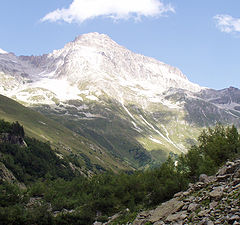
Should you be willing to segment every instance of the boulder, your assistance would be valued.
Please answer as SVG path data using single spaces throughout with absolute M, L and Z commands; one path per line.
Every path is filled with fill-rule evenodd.
M 201 174 L 199 177 L 199 182 L 208 183 L 210 182 L 210 180 L 206 174 Z
M 218 199 L 222 197 L 223 193 L 223 188 L 221 185 L 220 187 L 216 187 L 214 190 L 209 193 L 209 195 L 211 198 Z
M 178 200 L 179 199 L 174 198 L 162 204 L 154 210 L 152 214 L 149 219 L 149 221 L 153 223 L 162 219 L 164 219 L 170 215 L 176 212 L 180 209 L 181 209 L 184 204 L 183 202 Z
M 198 207 L 199 209 L 199 204 L 193 203 L 191 203 L 188 208 L 189 213 L 190 212 L 194 212 Z

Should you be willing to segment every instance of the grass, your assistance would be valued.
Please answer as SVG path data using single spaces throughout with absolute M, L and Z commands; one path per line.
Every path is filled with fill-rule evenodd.
M 194 138 L 198 136 L 200 128 L 191 126 L 183 122 L 185 116 L 184 112 L 174 109 L 170 109 L 159 103 L 149 103 L 149 111 L 144 111 L 137 103 L 131 102 L 125 105 L 129 112 L 133 115 L 134 120 L 117 100 L 112 99 L 105 95 L 99 97 L 99 102 L 93 101 L 68 101 L 65 105 L 61 105 L 57 111 L 47 107 L 38 107 L 37 110 L 75 132 L 85 137 L 103 148 L 107 149 L 109 153 L 115 157 L 123 159 L 128 164 L 135 168 L 144 168 L 149 166 L 149 164 L 158 165 L 162 163 L 168 156 L 170 152 L 177 154 L 181 153 L 180 147 L 184 152 L 194 141 Z M 87 118 L 83 113 L 89 113 L 102 116 L 99 118 Z M 166 137 L 168 136 L 171 141 L 167 140 L 159 135 L 156 130 L 160 132 Z M 157 143 L 150 139 L 150 137 L 159 140 L 162 144 Z M 179 146 L 178 148 L 170 142 L 172 141 Z M 134 128 L 133 121 L 139 129 Z M 137 153 L 132 149 L 139 149 Z
M 101 148 L 92 142 L 70 130 L 59 123 L 50 119 L 45 116 L 18 103 L 4 96 L 0 95 L 0 118 L 12 122 L 17 121 L 24 126 L 25 131 L 28 136 L 36 138 L 43 141 L 48 141 L 53 147 L 59 151 L 64 155 L 68 155 L 74 153 L 83 153 L 90 159 L 91 163 L 95 165 L 99 165 L 106 169 L 112 169 L 113 171 L 117 171 L 123 169 L 130 169 L 127 165 L 123 165 L 123 164 L 112 156 L 103 148 Z M 85 161 L 83 157 L 79 156 L 80 163 L 82 164 L 84 170 Z

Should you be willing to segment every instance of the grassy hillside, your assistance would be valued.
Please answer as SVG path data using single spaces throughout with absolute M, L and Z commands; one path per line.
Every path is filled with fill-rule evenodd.
M 92 142 L 68 129 L 60 124 L 46 117 L 41 114 L 26 107 L 4 96 L 0 95 L 0 118 L 12 122 L 17 121 L 24 126 L 25 131 L 28 136 L 36 138 L 40 140 L 50 142 L 51 146 L 59 151 L 63 154 L 73 158 L 79 160 L 81 165 L 83 165 L 83 170 L 110 169 L 117 171 L 120 169 L 129 169 L 129 167 L 123 164 L 117 159 L 112 157 L 105 149 L 101 148 Z

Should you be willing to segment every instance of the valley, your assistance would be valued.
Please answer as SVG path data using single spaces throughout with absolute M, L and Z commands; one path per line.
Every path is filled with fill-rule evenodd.
M 119 45 L 106 35 L 97 33 L 90 33 L 79 36 L 72 42 L 66 44 L 63 48 L 41 56 L 16 56 L 12 53 L 2 52 L 0 56 L 0 70 L 1 76 L 0 93 L 28 107 L 41 113 L 58 124 L 62 128 L 74 133 L 70 134 L 83 139 L 87 142 L 91 143 L 111 155 L 110 157 L 122 160 L 122 163 L 136 169 L 153 167 L 162 163 L 168 156 L 187 152 L 188 148 L 196 142 L 202 128 L 214 125 L 218 123 L 240 125 L 240 104 L 239 100 L 240 90 L 232 87 L 219 91 L 206 88 L 190 82 L 180 70 L 157 60 L 134 53 Z M 50 141 L 57 140 L 53 137 L 45 137 Z M 85 143 L 76 146 L 87 147 Z

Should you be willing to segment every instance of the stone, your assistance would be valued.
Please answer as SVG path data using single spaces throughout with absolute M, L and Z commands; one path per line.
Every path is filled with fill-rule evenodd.
M 227 172 L 227 167 L 225 166 L 221 168 L 220 168 L 217 173 L 217 176 L 221 175 L 219 176 L 226 174 Z
M 188 217 L 187 212 L 188 211 L 180 211 L 182 212 L 178 212 L 174 214 L 169 215 L 166 219 L 166 221 L 172 222 L 173 221 L 181 221 Z
M 188 202 L 192 202 L 195 198 L 194 196 L 190 196 L 186 199 Z
M 238 169 L 237 170 L 234 175 L 234 178 L 240 178 L 240 168 Z
M 195 211 L 199 206 L 199 205 L 195 203 L 191 203 L 188 208 L 188 211 L 191 212 Z
M 93 224 L 94 225 L 102 225 L 102 222 L 95 221 Z
M 173 222 L 172 225 L 183 225 L 185 223 L 182 221 L 176 221 L 178 222 Z
M 240 222 L 235 221 L 233 224 L 234 225 L 240 225 Z
M 240 184 L 240 179 L 236 178 L 235 177 L 231 183 L 232 186 L 236 186 L 236 185 Z
M 164 225 L 166 224 L 162 221 L 158 221 L 153 224 L 154 225 Z
M 210 209 L 214 209 L 218 204 L 218 202 L 214 201 L 209 204 Z
M 184 204 L 183 202 L 178 200 L 179 199 L 174 198 L 162 204 L 154 210 L 152 214 L 149 219 L 149 221 L 153 223 L 162 219 L 164 219 L 171 214 L 175 213 L 176 212 L 180 209 L 181 209 Z
M 206 220 L 206 225 L 214 225 L 213 221 L 209 220 L 207 222 Z
M 190 191 L 186 191 L 181 194 L 184 196 L 188 196 L 190 193 Z
M 199 181 L 205 183 L 209 183 L 210 181 L 207 175 L 205 174 L 201 174 L 199 177 Z
M 208 215 L 209 211 L 210 210 L 204 210 L 200 211 L 197 215 L 201 217 L 206 216 Z
M 209 196 L 212 198 L 218 199 L 222 197 L 223 193 L 223 189 L 220 185 L 220 187 L 213 188 L 215 189 L 209 193 Z
M 220 169 L 217 175 L 209 177 L 203 174 L 199 177 L 199 182 L 190 185 L 188 191 L 176 193 L 174 198 L 162 204 L 154 210 L 150 211 L 142 212 L 142 217 L 138 216 L 138 220 L 134 221 L 133 225 L 143 225 L 147 223 L 152 223 L 155 225 L 181 225 L 185 224 L 212 225 L 217 224 L 221 225 L 228 224 L 240 225 L 240 219 L 239 200 L 236 196 L 237 191 L 240 190 L 240 179 L 235 174 L 240 170 L 240 160 L 228 164 L 228 166 L 225 166 Z M 201 211 L 197 214 L 198 210 L 201 206 Z M 185 197 L 182 201 L 179 197 Z
M 143 225 L 147 223 L 149 221 L 145 219 L 146 220 L 141 220 L 135 219 L 133 223 L 131 224 L 134 225 Z
M 231 221 L 229 222 L 234 223 L 235 221 L 239 222 L 240 221 L 240 217 L 237 215 L 232 215 L 229 219 L 228 217 L 228 221 Z
M 223 181 L 231 177 L 231 174 L 223 174 L 225 175 L 221 175 L 217 176 L 217 180 L 219 181 Z
M 179 192 L 175 194 L 174 197 L 175 199 L 177 197 L 181 197 L 183 192 Z
M 227 161 L 226 164 L 227 167 L 231 167 L 235 165 L 235 163 L 233 162 Z
M 177 214 L 172 214 L 170 215 L 166 218 L 167 223 L 168 222 L 172 222 L 175 221 L 179 219 L 179 215 Z

